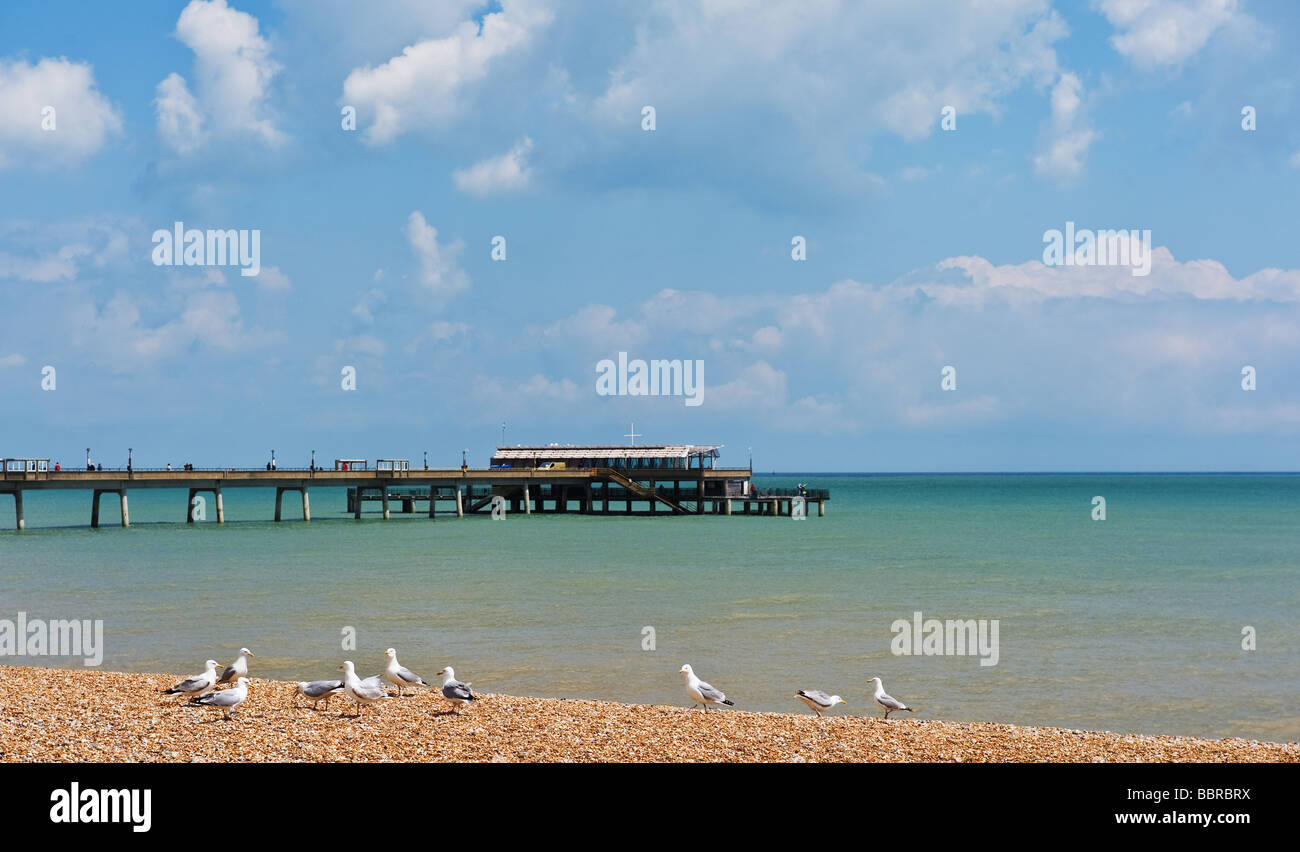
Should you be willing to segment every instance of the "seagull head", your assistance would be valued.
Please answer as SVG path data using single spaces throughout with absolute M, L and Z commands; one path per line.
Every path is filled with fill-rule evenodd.
M 396 653 L 394 648 L 388 648 L 385 653 L 385 656 L 391 659 L 396 659 Z
M 693 670 L 690 664 L 685 664 L 679 669 L 679 673 L 685 674 L 689 677 L 693 674 Z
M 450 666 L 446 666 L 436 674 L 442 677 L 449 681 L 455 679 L 454 669 Z
M 249 657 L 256 656 L 248 648 L 240 648 L 240 655 Z
M 247 687 L 250 683 L 249 678 L 245 677 L 239 677 L 236 682 L 237 686 Z
M 832 695 L 830 699 L 831 707 L 841 703 L 847 703 L 843 698 L 837 695 Z
M 205 666 L 206 669 L 216 669 L 220 664 L 215 660 L 210 659 L 206 661 Z
M 355 668 L 352 661 L 348 660 L 343 663 L 339 668 L 341 671 L 345 672 L 345 675 L 351 676 L 355 675 Z

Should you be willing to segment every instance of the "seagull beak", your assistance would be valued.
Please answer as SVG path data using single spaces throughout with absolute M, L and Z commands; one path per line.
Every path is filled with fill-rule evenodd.
M 253 652 L 249 651 L 247 655 L 247 656 L 252 657 L 256 655 Z

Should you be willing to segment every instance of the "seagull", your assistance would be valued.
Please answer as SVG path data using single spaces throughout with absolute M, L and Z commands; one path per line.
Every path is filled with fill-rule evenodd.
M 734 706 L 734 702 L 727 699 L 723 692 L 698 678 L 689 664 L 684 664 L 679 671 L 686 676 L 686 690 L 694 705 L 702 705 L 706 713 L 709 704 Z
M 394 648 L 387 648 L 386 655 L 389 661 L 384 673 L 384 678 L 398 687 L 398 693 L 399 697 L 403 695 L 403 687 L 409 685 L 426 685 L 422 678 L 399 664 Z
M 451 666 L 447 666 L 437 673 L 442 679 L 442 693 L 444 697 L 453 702 L 459 712 L 459 707 L 480 699 L 471 692 L 471 683 L 456 680 L 454 670 Z
M 249 678 L 241 676 L 237 680 L 236 685 L 231 688 L 212 692 L 193 701 L 203 705 L 217 707 L 223 710 L 225 719 L 229 720 L 231 711 L 246 700 L 248 692 Z
M 356 677 L 353 661 L 345 661 L 340 668 L 344 673 L 343 684 L 343 689 L 358 706 L 356 717 L 360 717 L 362 708 L 366 705 L 389 697 L 382 685 L 365 683 Z
M 239 657 L 230 665 L 226 667 L 222 673 L 221 677 L 217 680 L 217 684 L 233 683 L 240 677 L 247 677 L 248 673 L 248 662 L 247 658 L 255 655 L 248 648 L 241 648 Z
M 824 712 L 832 710 L 837 704 L 848 703 L 838 695 L 829 695 L 825 692 L 820 690 L 801 690 L 795 695 L 820 717 Z
M 211 692 L 214 688 L 217 677 L 216 669 L 218 665 L 217 661 L 209 659 L 205 664 L 205 669 L 202 674 L 189 677 L 180 681 L 169 689 L 164 691 L 164 695 L 180 694 L 192 697 L 201 697 Z
M 293 697 L 294 704 L 296 704 L 297 695 L 301 695 L 313 702 L 313 710 L 323 699 L 327 709 L 330 697 L 335 694 L 343 691 L 343 682 L 338 680 L 319 680 L 311 682 L 297 682 L 297 690 Z
M 874 677 L 868 682 L 874 685 L 874 698 L 877 704 L 885 708 L 885 718 L 888 719 L 889 713 L 896 711 L 904 711 L 913 712 L 913 708 L 908 707 L 901 702 L 885 693 L 880 677 Z

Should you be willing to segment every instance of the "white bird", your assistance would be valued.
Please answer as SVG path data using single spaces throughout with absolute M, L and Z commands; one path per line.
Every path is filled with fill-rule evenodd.
M 297 682 L 297 690 L 292 699 L 295 705 L 298 694 L 310 700 L 314 710 L 323 699 L 327 710 L 330 697 L 343 691 L 343 682 L 338 680 L 319 680 L 311 682 Z
M 241 648 L 239 657 L 231 664 L 225 668 L 216 684 L 222 684 L 236 682 L 238 677 L 248 677 L 248 657 L 255 656 L 248 648 Z
M 868 681 L 874 685 L 874 698 L 877 704 L 885 709 L 885 718 L 888 719 L 890 713 L 896 711 L 902 711 L 913 712 L 913 708 L 907 706 L 901 702 L 885 693 L 880 677 L 875 677 Z
M 693 700 L 693 706 L 702 705 L 706 713 L 710 704 L 719 705 L 734 706 L 734 702 L 728 700 L 723 692 L 698 678 L 689 664 L 684 664 L 678 672 L 685 675 L 687 695 Z
M 471 692 L 471 683 L 456 680 L 454 670 L 451 666 L 447 666 L 437 673 L 443 679 L 441 690 L 444 697 L 453 702 L 459 713 L 459 707 L 480 699 Z
M 179 694 L 193 697 L 201 697 L 209 693 L 214 689 L 217 678 L 217 661 L 209 659 L 205 664 L 204 673 L 183 679 L 169 689 L 164 691 L 165 695 Z
M 230 719 L 230 712 L 245 701 L 248 693 L 249 679 L 241 676 L 237 680 L 235 686 L 231 688 L 212 692 L 193 701 L 198 704 L 216 707 L 223 710 L 225 719 Z
M 363 683 L 356 675 L 353 661 L 345 661 L 340 668 L 344 673 L 343 684 L 344 690 L 358 706 L 356 717 L 361 715 L 363 707 L 374 702 L 390 698 L 381 684 Z
M 403 695 L 404 686 L 421 685 L 427 685 L 419 676 L 399 664 L 396 655 L 395 649 L 389 648 L 385 653 L 389 661 L 383 675 L 384 678 L 398 687 L 398 693 L 399 697 Z
M 830 695 L 820 690 L 799 690 L 795 695 L 821 718 L 822 713 L 831 710 L 839 703 L 848 703 L 838 695 Z

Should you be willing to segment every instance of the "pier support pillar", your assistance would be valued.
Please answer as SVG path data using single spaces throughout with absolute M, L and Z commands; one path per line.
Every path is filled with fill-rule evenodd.
M 99 524 L 99 509 L 101 490 L 93 490 L 92 503 L 91 528 L 98 528 Z
M 724 513 L 727 517 L 732 515 L 733 506 L 732 499 L 729 498 L 725 500 L 725 509 Z
M 825 517 L 825 501 L 818 501 L 818 517 Z
M 456 497 L 456 512 L 458 518 L 464 518 L 463 503 L 463 492 L 458 486 L 455 491 Z
M 279 523 L 282 519 L 282 501 L 284 489 L 280 487 L 276 487 L 276 494 L 274 516 L 274 521 Z
M 224 509 L 222 489 L 216 488 L 214 491 L 217 520 L 217 524 L 224 524 Z
M 362 500 L 361 486 L 357 485 L 356 492 L 355 501 L 353 504 L 353 515 L 354 519 L 359 520 L 361 519 Z
M 126 488 L 119 491 L 121 519 L 121 524 L 124 528 L 130 526 L 130 520 L 128 498 Z
M 525 483 L 523 491 L 523 502 L 525 515 L 531 515 L 531 508 L 530 491 L 529 486 Z
M 436 497 L 436 487 L 431 483 L 429 487 L 429 502 L 428 517 L 431 521 L 435 519 Z
M 382 493 L 382 516 L 384 520 L 389 520 L 391 517 L 389 496 L 387 484 L 381 485 Z
M 186 523 L 191 525 L 194 521 L 193 514 L 194 506 L 194 502 L 197 491 L 194 487 L 187 490 L 188 492 L 186 518 Z
M 309 492 L 308 488 L 304 486 L 301 491 L 303 518 L 304 522 L 309 522 L 311 519 L 309 497 Z
M 25 521 L 23 501 L 23 494 L 21 490 L 15 490 L 13 494 L 15 505 L 16 529 L 21 531 L 25 529 Z

